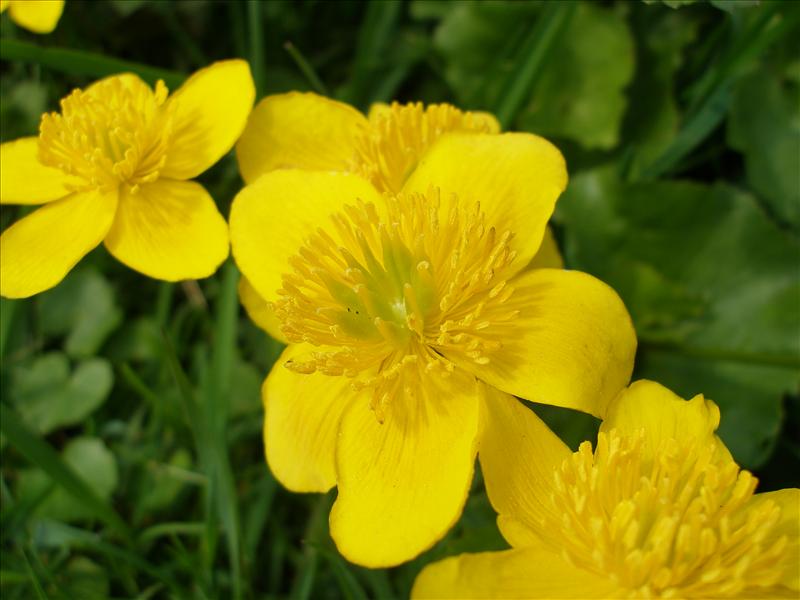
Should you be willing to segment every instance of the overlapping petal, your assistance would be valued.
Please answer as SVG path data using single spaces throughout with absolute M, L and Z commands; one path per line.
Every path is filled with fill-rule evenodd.
M 601 432 L 616 429 L 623 435 L 635 435 L 640 429 L 645 431 L 645 454 L 652 460 L 667 439 L 694 444 L 699 448 L 709 444 L 717 447 L 718 457 L 725 460 L 733 460 L 724 444 L 715 434 L 720 421 L 720 411 L 715 403 L 699 395 L 687 401 L 660 384 L 646 380 L 639 380 L 632 384 L 609 406 L 609 410 L 601 426 Z
M 308 350 L 304 345 L 292 345 L 285 350 L 273 367 L 262 388 L 262 397 L 265 411 L 264 438 L 267 461 L 273 474 L 287 488 L 296 492 L 326 492 L 336 484 L 335 450 L 342 413 L 356 400 L 366 404 L 368 400 L 354 391 L 348 378 L 332 377 L 316 373 L 308 375 L 299 374 L 286 368 L 285 364 Z
M 174 109 L 173 131 L 165 165 L 162 170 L 162 176 L 177 179 L 190 179 L 205 171 L 230 150 L 244 129 L 255 98 L 255 90 L 248 62 L 235 59 L 217 62 L 194 73 L 167 101 Z
M 3 232 L 0 238 L 0 295 L 11 298 L 28 297 L 52 287 L 59 283 L 78 261 L 101 242 L 111 226 L 117 206 L 116 193 L 103 194 L 93 191 L 77 193 L 39 208 L 31 214 L 19 220 Z
M 252 183 L 261 175 L 275 169 L 286 168 L 345 171 L 353 158 L 357 139 L 365 130 L 368 120 L 352 106 L 311 93 L 290 92 L 286 94 L 273 95 L 261 100 L 251 113 L 245 130 L 236 147 L 237 156 L 241 173 L 246 182 Z
M 282 276 L 288 270 L 288 259 L 297 253 L 307 237 L 319 227 L 331 231 L 330 216 L 349 204 L 355 204 L 357 199 L 382 205 L 383 199 L 370 184 L 356 175 L 331 172 L 313 172 L 293 169 L 275 171 L 265 174 L 254 183 L 245 187 L 234 199 L 230 217 L 231 242 L 234 256 L 239 267 L 261 297 L 267 301 L 274 301 Z
M 239 298 L 249 317 L 253 322 L 268 333 L 272 337 L 284 343 L 288 343 L 280 328 L 280 322 L 268 302 L 265 301 L 252 286 L 245 276 L 241 276 L 239 281 L 238 288 Z
M 64 0 L 14 0 L 9 7 L 9 12 L 13 20 L 19 25 L 33 32 L 43 34 L 52 32 L 55 28 L 61 16 L 64 6 Z
M 477 364 L 468 355 L 448 350 L 446 356 L 487 383 L 508 393 L 536 402 L 576 409 L 598 416 L 603 415 L 609 402 L 627 385 L 631 375 L 636 347 L 636 337 L 630 318 L 620 298 L 610 287 L 593 277 L 580 272 L 550 269 L 537 269 L 519 274 L 510 283 L 515 290 L 503 309 L 520 311 L 516 319 L 492 325 L 491 337 L 504 345 L 491 354 L 488 364 Z
M 479 457 L 488 496 L 498 515 L 498 524 L 506 540 L 514 547 L 526 547 L 539 544 L 542 540 L 533 532 L 539 529 L 538 519 L 550 504 L 554 472 L 572 452 L 539 418 L 533 411 L 519 400 L 499 390 L 483 385 L 484 392 L 481 404 L 481 432 Z
M 473 472 L 478 430 L 478 398 L 474 379 L 457 371 L 448 378 L 426 381 L 424 385 L 390 400 L 384 423 L 379 423 L 366 401 L 354 402 L 343 416 L 336 457 L 339 494 L 330 516 L 331 534 L 340 552 L 352 562 L 371 567 L 395 565 L 412 558 L 439 540 L 458 519 L 466 499 Z
M 106 248 L 121 262 L 148 276 L 168 281 L 209 277 L 228 256 L 228 231 L 226 223 L 207 191 L 199 183 L 169 180 L 158 180 L 152 183 L 143 185 L 134 193 L 123 187 L 120 197 L 117 215 L 105 241 Z
M 515 600 L 540 598 L 553 599 L 570 598 L 574 599 L 609 598 L 614 597 L 615 587 L 610 580 L 572 566 L 557 554 L 540 548 L 527 548 L 496 552 L 457 555 L 429 565 L 420 573 L 410 594 L 412 599 L 461 600 L 494 599 Z
M 70 184 L 81 183 L 78 179 L 70 176 L 58 169 L 42 165 L 38 159 L 38 137 L 25 137 L 0 145 L 0 204 L 42 204 L 63 198 L 70 193 Z
M 546 225 L 553 211 L 557 198 L 566 187 L 567 173 L 563 157 L 556 147 L 539 136 L 522 133 L 509 133 L 497 135 L 466 133 L 453 133 L 443 137 L 426 153 L 404 186 L 404 191 L 426 193 L 432 186 L 441 189 L 443 206 L 446 211 L 454 193 L 463 211 L 479 202 L 489 227 L 495 227 L 499 233 L 509 230 L 515 235 L 511 244 L 517 255 L 517 269 L 522 268 L 533 258 L 541 244 Z

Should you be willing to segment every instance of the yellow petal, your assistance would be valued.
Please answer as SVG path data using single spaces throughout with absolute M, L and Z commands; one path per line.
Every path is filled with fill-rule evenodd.
M 646 380 L 640 380 L 633 383 L 610 404 L 600 430 L 605 432 L 616 428 L 621 434 L 633 435 L 643 429 L 645 433 L 645 451 L 647 456 L 653 458 L 666 439 L 716 445 L 719 459 L 732 460 L 724 444 L 715 434 L 720 421 L 720 411 L 715 403 L 699 394 L 688 402 L 660 384 Z
M 445 136 L 429 150 L 405 185 L 404 190 L 425 193 L 431 185 L 440 188 L 445 209 L 452 193 L 456 193 L 461 207 L 472 207 L 477 201 L 486 216 L 487 226 L 495 227 L 500 233 L 509 230 L 515 234 L 510 246 L 518 253 L 516 263 L 520 269 L 531 261 L 540 246 L 546 225 L 552 213 L 557 199 L 566 186 L 567 174 L 564 160 L 557 148 L 542 138 L 526 133 L 510 133 L 498 135 L 463 133 L 454 133 Z
M 43 165 L 38 160 L 38 137 L 26 137 L 0 145 L 0 204 L 41 204 L 62 198 L 70 194 L 69 183 L 77 183 L 76 178 L 67 175 L 58 169 Z
M 571 565 L 558 555 L 542 548 L 528 548 L 496 552 L 458 555 L 429 565 L 416 578 L 411 594 L 413 600 L 431 599 L 442 600 L 501 599 L 505 600 L 542 598 L 543 599 L 570 598 L 574 599 L 609 598 L 615 595 L 616 589 L 611 581 Z
M 0 13 L 4 12 L 8 7 L 10 2 L 10 0 L 0 0 Z
M 333 377 L 316 373 L 307 375 L 297 373 L 286 368 L 284 363 L 308 350 L 301 345 L 290 345 L 283 353 L 273 367 L 262 388 L 265 418 L 263 431 L 267 461 L 273 474 L 288 489 L 295 492 L 326 492 L 336 484 L 335 453 L 338 432 L 342 413 L 357 397 L 351 386 L 351 380 L 345 377 Z
M 280 328 L 280 323 L 269 303 L 262 298 L 249 282 L 245 276 L 241 276 L 239 281 L 238 288 L 240 300 L 251 320 L 275 339 L 284 343 L 288 343 Z
M 274 301 L 281 284 L 281 275 L 289 270 L 288 259 L 299 251 L 301 245 L 312 232 L 321 227 L 327 231 L 332 229 L 330 216 L 348 204 L 355 204 L 357 199 L 382 205 L 383 199 L 370 184 L 358 176 L 344 173 L 317 172 L 290 169 L 270 172 L 244 188 L 235 198 L 231 210 L 230 225 L 233 254 L 240 269 L 261 297 L 267 301 Z
M 370 567 L 386 567 L 409 560 L 438 541 L 458 519 L 466 499 L 473 473 L 478 425 L 478 397 L 474 380 L 462 372 L 457 371 L 446 378 L 430 376 L 424 387 L 414 387 L 416 394 L 400 393 L 389 402 L 384 423 L 378 422 L 367 401 L 354 402 L 343 417 L 337 451 L 337 464 L 339 493 L 330 517 L 331 534 L 341 554 L 352 562 Z
M 166 163 L 161 173 L 165 177 L 180 179 L 190 179 L 203 172 L 215 163 L 230 150 L 243 131 L 255 97 L 255 89 L 248 62 L 235 59 L 217 62 L 194 73 L 166 102 L 175 107 L 174 126 Z
M 539 529 L 538 519 L 550 504 L 549 499 L 552 492 L 554 472 L 571 453 L 570 449 L 521 401 L 501 391 L 484 385 L 484 393 L 481 404 L 481 435 L 479 449 L 479 458 L 488 496 L 492 505 L 498 514 L 498 524 L 506 540 L 514 547 L 525 547 L 538 543 L 539 539 L 534 532 Z
M 64 6 L 64 0 L 14 0 L 10 5 L 10 14 L 13 21 L 22 27 L 36 33 L 44 34 L 52 32 L 55 28 L 61 16 Z
M 540 247 L 527 269 L 544 268 L 564 269 L 564 262 L 553 234 L 550 225 L 545 229 L 545 233 Z
M 199 183 L 169 180 L 159 180 L 153 183 L 142 185 L 134 194 L 127 190 L 121 192 L 118 213 L 104 243 L 111 254 L 128 266 L 148 276 L 168 281 L 203 278 L 212 275 L 228 255 L 228 233 L 226 223 L 207 191 Z
M 780 584 L 794 591 L 794 597 L 797 598 L 797 590 L 800 590 L 800 488 L 788 488 L 770 492 L 756 494 L 751 500 L 751 509 L 761 503 L 771 501 L 778 505 L 781 510 L 779 521 L 769 537 L 763 541 L 762 547 L 767 548 L 779 538 L 783 536 L 787 537 L 787 546 L 781 555 L 780 562 L 783 568 Z
M 357 138 L 363 133 L 367 122 L 364 116 L 351 106 L 311 93 L 290 92 L 266 97 L 257 104 L 250 116 L 245 130 L 237 144 L 236 151 L 242 177 L 248 183 L 254 182 L 260 175 L 279 168 L 294 168 L 312 170 L 327 170 L 346 171 L 355 152 Z
M 502 306 L 504 312 L 519 311 L 517 318 L 494 324 L 486 330 L 491 339 L 501 343 L 502 347 L 490 354 L 488 364 L 477 364 L 466 354 L 443 350 L 447 357 L 488 383 L 506 392 L 535 402 L 576 409 L 602 417 L 608 404 L 629 383 L 636 347 L 636 337 L 630 317 L 617 293 L 595 277 L 576 271 L 545 269 L 522 272 L 508 283 L 515 289 L 513 295 Z M 484 316 L 491 323 L 491 313 Z
M 29 297 L 52 287 L 59 283 L 78 261 L 101 242 L 111 226 L 117 205 L 116 193 L 104 195 L 93 192 L 77 193 L 42 207 L 18 221 L 2 233 L 0 240 L 0 295 L 11 298 Z

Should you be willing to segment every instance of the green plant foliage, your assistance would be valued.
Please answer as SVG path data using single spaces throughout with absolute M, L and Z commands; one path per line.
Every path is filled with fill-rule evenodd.
M 800 105 L 798 93 L 799 81 L 785 83 L 765 70 L 760 70 L 742 79 L 737 86 L 732 104 L 728 130 L 728 138 L 731 146 L 742 152 L 745 158 L 747 180 L 752 189 L 763 198 L 778 219 L 800 230 L 800 189 L 797 184 L 798 178 L 798 167 L 797 160 L 800 155 Z
M 111 332 L 121 323 L 123 315 L 116 303 L 113 291 L 107 280 L 93 268 L 76 269 L 66 277 L 62 284 L 40 296 L 39 303 L 42 330 L 45 335 L 60 336 L 65 334 L 64 348 L 71 357 L 84 357 L 94 355 Z
M 109 500 L 118 483 L 118 472 L 114 456 L 99 438 L 80 437 L 71 440 L 62 452 L 62 460 L 74 470 L 94 493 L 103 500 Z M 52 480 L 42 471 L 37 468 L 20 472 L 17 493 L 21 500 L 43 497 L 33 513 L 39 517 L 53 519 L 66 522 L 92 520 L 96 517 L 91 507 L 85 504 L 59 487 L 53 485 Z
M 16 367 L 11 373 L 13 383 L 9 394 L 9 398 L 26 422 L 40 433 L 46 434 L 58 428 L 80 423 L 102 405 L 112 388 L 114 377 L 110 363 L 106 359 L 95 357 L 78 362 L 72 370 L 68 357 L 61 353 L 54 352 L 43 355 Z
M 800 239 L 782 230 L 766 216 L 752 196 L 726 184 L 706 185 L 683 181 L 627 184 L 619 180 L 613 168 L 605 167 L 576 176 L 558 210 L 566 231 L 565 250 L 568 264 L 594 274 L 615 287 L 633 315 L 642 350 L 643 374 L 658 381 L 672 380 L 676 389 L 703 392 L 720 404 L 724 417 L 722 432 L 737 459 L 751 468 L 762 464 L 769 455 L 770 443 L 780 426 L 780 393 L 796 390 L 800 365 L 800 313 L 796 309 L 800 294 L 797 266 L 800 259 Z M 737 372 L 737 364 L 742 367 L 737 386 L 725 386 L 726 376 Z M 741 427 L 757 423 L 747 435 L 739 435 Z M 649 360 L 649 348 L 659 349 L 659 354 Z

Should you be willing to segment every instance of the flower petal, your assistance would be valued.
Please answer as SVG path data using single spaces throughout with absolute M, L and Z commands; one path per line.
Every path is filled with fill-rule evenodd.
M 409 560 L 438 541 L 458 519 L 466 499 L 473 473 L 478 429 L 478 401 L 475 380 L 463 372 L 458 370 L 445 379 L 429 375 L 423 386 L 414 386 L 411 393 L 400 394 L 389 402 L 384 423 L 379 423 L 367 399 L 353 403 L 343 416 L 337 450 L 337 463 L 339 494 L 330 516 L 331 534 L 341 554 L 352 562 L 370 567 L 386 567 Z
M 781 555 L 780 561 L 783 566 L 783 572 L 780 584 L 794 591 L 797 598 L 797 590 L 800 590 L 800 488 L 788 488 L 770 492 L 756 494 L 751 500 L 751 511 L 754 506 L 767 501 L 775 502 L 781 509 L 779 520 L 772 532 L 771 536 L 762 542 L 762 547 L 767 548 L 780 537 L 786 536 L 788 543 Z
M 351 380 L 345 377 L 332 377 L 317 373 L 311 374 L 300 374 L 286 368 L 285 363 L 306 351 L 303 345 L 289 345 L 274 365 L 262 388 L 262 397 L 265 411 L 264 438 L 267 461 L 273 474 L 288 489 L 295 492 L 326 492 L 336 484 L 335 457 L 336 442 L 342 413 L 357 397 L 351 386 Z
M 189 179 L 197 176 L 215 163 L 230 150 L 243 131 L 255 97 L 255 89 L 248 62 L 235 59 L 217 62 L 196 72 L 166 101 L 175 107 L 174 127 L 166 162 L 162 170 L 162 176 L 177 179 Z
M 78 261 L 102 241 L 112 223 L 117 205 L 116 193 L 103 195 L 93 191 L 74 194 L 63 199 L 43 206 L 15 223 L 3 232 L 0 238 L 0 295 L 11 298 L 29 297 L 52 287 L 59 283 Z
M 269 302 L 276 300 L 276 292 L 281 286 L 281 275 L 289 270 L 288 259 L 298 252 L 305 239 L 320 226 L 330 232 L 332 228 L 330 216 L 348 204 L 354 204 L 357 199 L 382 205 L 384 200 L 370 184 L 358 176 L 344 173 L 319 172 L 289 169 L 269 172 L 240 191 L 233 202 L 230 218 L 231 239 L 234 256 L 239 267 L 261 297 Z
M 44 34 L 52 32 L 55 28 L 61 16 L 64 6 L 64 0 L 15 0 L 10 5 L 10 14 L 14 22 L 24 28 L 36 33 Z
M 488 364 L 476 364 L 469 356 L 446 349 L 441 350 L 446 356 L 484 381 L 508 393 L 539 403 L 577 409 L 602 417 L 608 404 L 627 384 L 631 375 L 636 347 L 636 337 L 630 317 L 616 292 L 599 280 L 587 274 L 575 271 L 548 269 L 535 269 L 519 274 L 508 283 L 515 289 L 512 295 L 501 307 L 504 315 L 511 311 L 519 311 L 517 318 L 493 324 L 486 330 L 493 340 L 502 343 L 502 347 L 490 354 Z M 491 323 L 491 313 L 487 310 L 482 317 Z
M 238 291 L 241 302 L 251 320 L 275 339 L 284 343 L 288 343 L 280 328 L 280 323 L 269 303 L 263 299 L 253 287 L 245 276 L 241 276 L 238 285 Z
M 564 160 L 557 148 L 542 138 L 526 133 L 509 133 L 497 135 L 466 133 L 453 133 L 443 137 L 424 156 L 404 187 L 404 191 L 426 193 L 430 186 L 441 188 L 443 205 L 448 202 L 452 193 L 456 194 L 462 207 L 470 207 L 479 202 L 488 226 L 493 226 L 501 232 L 509 230 L 516 235 L 510 243 L 517 253 L 516 268 L 522 268 L 533 258 L 540 246 L 546 225 L 553 211 L 557 198 L 566 187 L 567 173 Z
M 614 584 L 610 580 L 573 566 L 556 554 L 540 548 L 527 548 L 496 552 L 488 552 L 455 556 L 426 566 L 416 579 L 411 594 L 411 599 L 457 599 L 461 600 L 482 599 L 501 599 L 505 600 L 543 598 L 551 599 L 562 598 L 611 598 L 616 590 Z
M 312 93 L 291 92 L 266 97 L 257 104 L 250 116 L 245 130 L 237 144 L 236 151 L 241 175 L 248 184 L 254 182 L 260 175 L 279 168 L 295 168 L 311 170 L 327 170 L 346 171 L 354 154 L 357 140 L 366 128 L 367 120 L 361 113 L 349 105 Z
M 541 245 L 536 254 L 527 267 L 529 269 L 544 268 L 564 269 L 564 264 L 563 259 L 553 234 L 552 229 L 548 224 Z
M 207 191 L 199 183 L 169 180 L 159 180 L 150 184 L 143 184 L 134 194 L 127 190 L 121 192 L 118 212 L 105 243 L 111 254 L 128 266 L 150 277 L 170 281 L 204 278 L 212 275 L 228 255 L 228 233 L 226 223 Z
M 720 421 L 720 410 L 714 402 L 698 395 L 688 401 L 678 396 L 661 384 L 646 380 L 640 380 L 633 383 L 618 396 L 609 406 L 599 431 L 607 431 L 616 429 L 622 434 L 632 435 L 643 429 L 645 433 L 646 455 L 653 458 L 665 439 L 672 438 L 679 442 L 683 441 L 716 445 L 719 459 L 733 460 L 724 444 L 715 434 Z
M 548 509 L 555 471 L 571 453 L 570 449 L 542 422 L 534 412 L 519 400 L 494 388 L 483 385 L 484 393 L 481 404 L 481 434 L 479 450 L 479 458 L 488 496 L 492 505 L 498 514 L 498 524 L 506 540 L 514 547 L 525 547 L 538 543 L 539 539 L 535 533 L 539 516 Z
M 71 193 L 68 184 L 77 182 L 76 178 L 70 176 L 57 169 L 41 164 L 38 159 L 38 137 L 26 137 L 0 145 L 0 204 L 41 204 L 63 198 Z

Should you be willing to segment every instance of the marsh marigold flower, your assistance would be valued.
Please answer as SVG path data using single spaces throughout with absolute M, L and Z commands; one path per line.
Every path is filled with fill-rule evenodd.
M 64 0 L 0 0 L 0 14 L 8 9 L 10 17 L 17 25 L 35 33 L 44 34 L 51 33 L 55 28 L 61 16 L 64 6 Z
M 412 558 L 442 537 L 460 515 L 471 481 L 482 419 L 479 409 L 484 388 L 480 381 L 525 398 L 599 414 L 629 379 L 636 342 L 630 319 L 619 297 L 608 286 L 585 274 L 559 269 L 527 269 L 541 244 L 546 225 L 566 181 L 565 162 L 556 148 L 536 135 L 461 131 L 442 134 L 428 146 L 416 141 L 436 128 L 438 111 L 462 122 L 488 118 L 461 113 L 454 108 L 388 107 L 385 140 L 358 137 L 368 131 L 365 118 L 345 105 L 294 95 L 280 98 L 284 111 L 252 118 L 237 152 L 249 185 L 235 197 L 230 218 L 233 255 L 257 295 L 269 303 L 285 337 L 291 342 L 263 384 L 266 458 L 274 474 L 289 490 L 320 493 L 338 485 L 338 496 L 330 517 L 331 534 L 345 558 L 369 566 L 393 565 Z M 281 138 L 280 123 L 287 115 L 320 133 L 320 139 L 287 126 L 286 139 Z M 261 129 L 279 155 L 255 144 L 250 127 Z M 252 152 L 260 151 L 269 168 L 262 173 Z M 372 152 L 361 168 L 347 166 Z M 389 159 L 407 152 L 411 160 Z M 400 165 L 402 177 L 389 166 Z M 338 131 L 338 143 L 327 138 Z
M 206 170 L 230 150 L 244 127 L 254 99 L 254 87 L 247 62 L 239 60 L 218 62 L 193 74 L 172 96 L 160 80 L 153 89 L 133 74 L 116 75 L 94 83 L 85 90 L 76 90 L 61 101 L 61 112 L 42 116 L 39 136 L 11 141 L 0 146 L 0 201 L 4 204 L 45 204 L 4 231 L 0 240 L 0 294 L 7 297 L 27 297 L 56 285 L 81 258 L 102 241 L 113 257 L 149 277 L 171 281 L 210 276 L 228 255 L 228 228 L 209 193 L 198 183 L 189 180 Z
M 800 588 L 800 490 L 794 488 L 756 494 L 757 479 L 736 464 L 722 441 L 715 434 L 721 417 L 717 405 L 699 395 L 687 402 L 657 383 L 642 380 L 633 384 L 610 405 L 595 447 L 585 441 L 574 454 L 529 410 L 514 401 L 486 402 L 487 424 L 479 447 L 488 495 L 498 514 L 498 525 L 512 550 L 460 555 L 428 566 L 417 579 L 411 598 L 797 598 Z
M 500 133 L 500 125 L 492 114 L 480 112 L 464 112 L 448 104 L 375 104 L 366 117 L 351 106 L 311 93 L 292 92 L 265 97 L 254 109 L 236 149 L 241 173 L 247 183 L 252 183 L 262 174 L 280 168 L 291 168 L 356 173 L 369 180 L 380 193 L 398 193 L 424 153 L 443 135 L 454 132 Z M 240 297 L 251 319 L 275 338 L 286 342 L 278 321 L 268 304 L 249 283 L 246 277 L 241 277 L 239 287 Z M 551 231 L 547 228 L 540 248 L 533 262 L 532 266 L 562 268 L 563 263 Z

